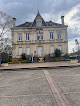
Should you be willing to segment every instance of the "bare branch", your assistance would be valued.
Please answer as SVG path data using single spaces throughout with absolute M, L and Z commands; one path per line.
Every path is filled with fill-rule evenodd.
M 10 42 L 11 44 L 10 40 L 11 40 L 9 37 L 7 38 L 4 37 L 7 36 L 11 31 L 10 27 L 11 29 L 13 26 L 13 20 L 11 16 L 9 16 L 3 12 L 1 10 L 0 12 L 0 38 L 1 36 L 0 45 L 0 52 L 2 52 L 5 47 L 7 51 L 8 50 L 8 46 Z

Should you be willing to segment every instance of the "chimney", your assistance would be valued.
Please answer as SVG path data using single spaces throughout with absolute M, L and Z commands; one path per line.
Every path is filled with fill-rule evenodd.
M 16 26 L 16 18 L 13 18 L 13 26 Z
M 64 24 L 64 16 L 61 16 L 61 22 L 63 26 Z

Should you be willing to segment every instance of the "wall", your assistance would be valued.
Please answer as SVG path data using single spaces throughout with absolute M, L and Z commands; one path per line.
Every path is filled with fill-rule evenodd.
M 62 53 L 63 53 L 62 55 L 66 54 L 67 52 L 68 54 L 68 47 L 67 32 L 67 28 L 43 28 L 43 30 L 39 31 L 42 32 L 43 32 L 43 40 L 41 41 L 37 41 L 36 38 L 36 34 L 37 32 L 38 34 L 39 30 L 33 29 L 16 29 L 12 30 L 12 42 L 13 54 L 13 58 L 20 58 L 20 56 L 18 54 L 18 48 L 21 47 L 23 48 L 23 53 L 26 53 L 26 47 L 30 47 L 31 52 L 31 56 L 35 50 L 36 51 L 36 55 L 38 55 L 38 51 L 36 50 L 38 50 L 38 46 L 43 46 L 44 49 L 43 56 L 50 54 L 50 46 L 53 45 L 55 50 L 57 47 L 58 49 L 58 45 L 61 45 L 62 47 Z M 25 36 L 26 33 L 29 33 L 30 35 L 30 41 L 26 41 Z M 61 40 L 58 40 L 57 37 L 57 33 L 60 32 L 61 32 L 62 37 Z M 18 33 L 22 33 L 22 41 L 18 41 Z M 50 40 L 50 32 L 53 32 L 54 34 L 54 39 L 52 40 Z

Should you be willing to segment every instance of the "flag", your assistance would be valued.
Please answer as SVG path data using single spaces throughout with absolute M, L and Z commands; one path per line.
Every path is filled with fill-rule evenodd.
M 38 40 L 40 37 L 40 30 L 38 34 Z

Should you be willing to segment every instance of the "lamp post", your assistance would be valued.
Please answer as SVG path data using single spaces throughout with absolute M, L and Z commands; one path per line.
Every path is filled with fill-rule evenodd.
M 0 54 L 0 68 L 1 66 L 1 52 Z
M 78 63 L 80 63 L 79 51 L 79 42 L 76 38 L 75 41 L 76 45 L 78 45 Z
M 32 64 L 33 62 L 34 52 L 33 50 L 32 59 Z
M 0 68 L 1 66 L 1 54 L 3 50 L 3 41 L 2 43 L 3 40 L 1 34 L 0 37 Z
M 1 48 L 2 39 L 0 34 L 0 68 L 1 66 L 1 50 L 2 46 Z
M 73 60 L 74 58 L 74 47 L 73 49 Z

